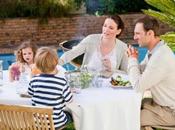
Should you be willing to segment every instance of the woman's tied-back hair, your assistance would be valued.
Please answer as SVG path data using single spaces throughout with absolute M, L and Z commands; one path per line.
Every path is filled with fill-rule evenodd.
M 33 53 L 33 56 L 35 56 L 37 48 L 37 46 L 29 40 L 25 41 L 23 41 L 20 46 L 19 46 L 17 51 L 15 52 L 16 56 L 17 63 L 18 62 L 23 63 L 27 62 L 23 59 L 22 50 L 23 49 L 28 48 L 28 47 L 32 49 Z M 34 60 L 34 57 L 33 58 Z
M 43 73 L 49 73 L 54 71 L 58 63 L 58 56 L 56 50 L 54 50 L 48 47 L 42 47 L 38 49 L 35 57 L 35 61 L 34 59 L 37 68 Z
M 107 18 L 109 18 L 113 20 L 117 25 L 117 29 L 121 29 L 120 35 L 119 33 L 116 37 L 119 37 L 122 33 L 124 29 L 124 24 L 121 18 L 119 17 L 121 16 L 115 15 L 107 15 Z

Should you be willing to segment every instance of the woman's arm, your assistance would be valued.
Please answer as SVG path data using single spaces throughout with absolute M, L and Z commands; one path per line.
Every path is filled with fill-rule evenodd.
M 86 49 L 86 45 L 89 44 L 89 36 L 88 36 L 82 40 L 78 45 L 74 47 L 70 50 L 66 52 L 60 57 L 60 61 L 59 64 L 62 65 L 63 65 L 69 62 L 75 58 L 79 56 L 84 53 Z

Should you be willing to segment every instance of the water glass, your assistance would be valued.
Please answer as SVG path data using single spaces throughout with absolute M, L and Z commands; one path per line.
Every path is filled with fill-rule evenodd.
M 17 87 L 16 90 L 18 94 L 26 93 L 28 89 L 30 80 L 29 78 L 29 74 L 25 72 L 22 72 L 20 75 L 19 80 L 17 81 L 13 81 L 15 82 Z
M 3 62 L 4 61 L 0 60 L 0 86 L 4 85 L 3 84 Z
M 81 84 L 80 80 L 79 73 L 67 73 L 66 76 L 68 82 L 73 92 L 78 93 L 82 92 L 81 91 Z
M 103 79 L 98 72 L 94 77 L 93 82 L 93 87 L 99 88 L 103 87 Z

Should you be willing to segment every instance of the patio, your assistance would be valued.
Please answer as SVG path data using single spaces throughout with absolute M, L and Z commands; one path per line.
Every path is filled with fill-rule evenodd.
M 175 52 L 175 23 L 174 21 L 175 15 L 174 9 L 175 1 L 171 0 L 164 2 L 156 0 L 145 0 L 140 1 L 136 0 L 131 1 L 129 0 L 124 1 L 122 0 L 113 0 L 109 1 L 101 0 L 53 0 L 52 1 L 46 0 L 39 0 L 35 1 L 31 0 L 23 1 L 25 0 L 14 0 L 13 2 L 0 0 L 0 35 L 1 33 L 0 42 L 0 58 L 3 62 L 3 70 L 5 74 L 9 67 L 15 60 L 14 52 L 23 41 L 30 40 L 39 47 L 45 46 L 49 46 L 57 50 L 57 53 L 59 57 L 66 51 L 73 48 L 73 46 L 78 44 L 77 40 L 82 39 L 91 34 L 100 34 L 102 31 L 102 27 L 107 14 L 115 15 L 117 13 L 124 22 L 125 28 L 119 38 L 121 40 L 127 44 L 131 44 L 139 51 L 139 55 L 138 59 L 139 63 L 143 60 L 147 52 L 146 48 L 139 47 L 137 43 L 133 39 L 135 20 L 146 15 L 149 15 L 158 19 L 160 24 L 160 31 L 161 39 L 165 40 L 173 51 Z M 128 104 L 135 99 L 140 99 L 137 94 L 130 93 L 130 89 L 125 91 L 121 90 L 122 95 L 115 90 L 113 92 L 105 90 L 112 98 L 104 105 L 98 103 L 102 100 L 96 98 L 97 95 L 103 97 L 101 93 L 96 93 L 89 91 L 83 90 L 81 94 L 75 96 L 78 103 L 81 109 L 81 128 L 84 130 L 88 130 L 102 128 L 102 124 L 98 125 L 90 121 L 97 118 L 92 116 L 96 115 L 103 117 L 113 116 L 109 111 L 107 114 L 107 110 L 112 110 L 112 105 L 116 103 L 115 108 L 115 112 L 120 109 L 121 112 L 117 113 L 122 117 L 130 117 L 129 110 L 116 107 L 118 104 L 123 105 L 120 101 L 121 101 L 127 98 Z M 81 65 L 78 61 L 82 61 L 82 57 L 77 60 L 63 66 L 68 71 L 76 70 Z M 118 128 L 123 122 L 116 125 L 114 122 L 111 126 L 108 126 L 108 120 L 103 118 L 98 120 L 106 123 L 106 127 L 104 124 L 104 129 L 107 128 Z M 128 119 L 125 127 L 123 124 L 122 130 L 129 130 L 127 125 L 137 129 L 140 122 L 130 126 Z M 75 130 L 75 124 L 70 123 L 62 130 Z M 101 109 L 98 109 L 100 105 L 106 109 L 102 116 L 97 114 Z M 74 44 L 70 47 L 60 47 L 61 43 L 67 44 L 65 43 Z M 141 106 L 137 100 L 132 110 L 135 110 Z M 13 86 L 15 84 L 9 85 L 7 80 L 4 86 Z M 87 104 L 82 103 L 80 99 L 85 99 Z M 3 95 L 6 90 L 3 88 L 0 92 Z M 19 98 L 19 101 L 26 100 L 14 94 Z M 94 102 L 98 99 L 100 101 L 93 104 L 87 102 Z M 134 115 L 137 120 L 139 116 L 138 113 Z M 118 100 L 114 100 L 118 94 L 119 95 Z M 155 130 L 165 130 L 160 128 L 155 128 Z M 1 97 L 0 103 L 2 103 L 4 98 Z M 87 123 L 94 125 L 88 127 Z M 93 106 L 93 110 L 89 107 L 89 106 Z M 93 97 L 87 97 L 88 94 Z M 116 120 L 121 121 L 116 118 L 112 118 Z M 156 8 L 158 12 L 154 12 Z M 7 74 L 4 78 L 8 78 Z M 106 107 L 110 105 L 110 109 Z M 86 125 L 83 121 L 87 121 Z M 12 100 L 7 98 L 8 101 Z M 92 100 L 86 100 L 92 98 Z M 105 86 L 109 86 L 109 84 Z

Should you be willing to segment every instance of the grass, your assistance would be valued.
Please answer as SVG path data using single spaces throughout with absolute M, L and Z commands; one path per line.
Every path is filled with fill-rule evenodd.
M 66 127 L 67 128 L 62 129 L 65 130 L 75 130 L 74 125 L 73 123 L 69 123 Z

